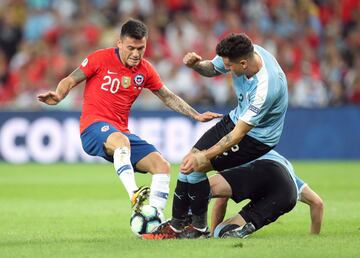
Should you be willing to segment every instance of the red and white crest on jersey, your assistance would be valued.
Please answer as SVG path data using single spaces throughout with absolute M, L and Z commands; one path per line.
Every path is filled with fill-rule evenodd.
M 134 78 L 134 82 L 137 86 L 141 86 L 144 82 L 144 76 L 141 74 L 137 74 Z

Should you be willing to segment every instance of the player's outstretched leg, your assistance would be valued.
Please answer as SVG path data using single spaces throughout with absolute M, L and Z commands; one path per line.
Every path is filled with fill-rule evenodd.
M 135 179 L 134 170 L 130 158 L 130 148 L 126 147 L 120 147 L 115 149 L 113 157 L 114 161 L 114 167 L 117 174 L 123 184 L 128 193 L 132 207 L 136 206 L 139 207 L 142 205 L 136 205 L 138 202 L 142 204 L 149 194 L 149 189 L 147 186 L 147 190 L 142 187 L 138 188 Z M 142 198 L 137 198 L 140 196 Z
M 132 208 L 135 212 L 139 212 L 144 203 L 149 197 L 150 192 L 150 188 L 147 186 L 142 186 L 137 190 L 135 191 L 131 199 L 131 202 Z

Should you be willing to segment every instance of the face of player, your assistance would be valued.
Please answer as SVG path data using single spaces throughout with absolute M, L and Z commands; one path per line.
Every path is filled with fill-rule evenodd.
M 237 76 L 239 76 L 245 74 L 248 64 L 247 60 L 243 59 L 235 60 L 237 61 L 232 61 L 228 58 L 226 57 L 222 57 L 225 68 L 229 70 Z
M 146 46 L 146 38 L 144 37 L 140 40 L 129 37 L 124 37 L 119 40 L 117 45 L 120 51 L 120 57 L 122 62 L 128 66 L 131 67 L 138 65 L 143 57 L 145 52 Z

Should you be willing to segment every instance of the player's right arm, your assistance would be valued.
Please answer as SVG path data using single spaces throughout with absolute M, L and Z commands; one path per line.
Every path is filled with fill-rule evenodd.
M 55 91 L 49 91 L 38 95 L 37 97 L 40 102 L 43 102 L 49 105 L 55 105 L 62 101 L 68 94 L 72 88 L 73 88 L 83 81 L 87 78 L 83 71 L 78 68 L 71 73 L 71 74 L 60 81 Z
M 203 76 L 208 77 L 212 77 L 220 75 L 221 73 L 216 70 L 213 64 L 210 60 L 205 60 L 203 61 L 201 56 L 200 56 L 194 52 L 190 52 L 185 55 L 183 59 L 184 64 L 189 67 L 196 71 Z
M 220 114 L 212 112 L 199 113 L 181 98 L 175 94 L 169 89 L 164 85 L 160 88 L 160 89 L 151 91 L 166 105 L 166 106 L 179 113 L 187 116 L 196 120 L 200 122 L 205 122 L 210 121 L 215 118 L 221 118 L 223 114 Z
M 310 207 L 311 224 L 310 233 L 313 234 L 319 234 L 321 230 L 322 218 L 323 220 L 324 205 L 322 200 L 317 193 L 312 190 L 309 186 L 305 186 L 301 193 L 300 200 L 301 201 L 309 205 Z

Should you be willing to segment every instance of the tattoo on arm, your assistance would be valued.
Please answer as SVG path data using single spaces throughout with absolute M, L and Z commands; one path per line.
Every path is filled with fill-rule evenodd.
M 217 143 L 207 150 L 205 154 L 206 158 L 211 159 L 219 155 L 228 150 L 234 145 L 239 142 L 239 139 L 233 135 L 233 132 L 230 132 L 230 133 L 226 135 Z
M 231 147 L 240 142 L 243 138 L 253 127 L 253 126 L 246 123 L 239 119 L 233 130 L 226 135 L 219 141 L 214 145 L 206 151 L 205 156 L 209 159 L 216 157 L 216 156 L 221 154 L 226 151 L 228 151 Z
M 154 94 L 162 100 L 164 104 L 173 110 L 179 113 L 183 114 L 192 118 L 199 114 L 199 113 L 188 104 L 181 98 L 168 89 L 164 84 L 163 87 L 157 91 L 153 91 Z
M 78 68 L 77 68 L 68 76 L 60 81 L 56 89 L 56 91 L 59 95 L 61 99 L 64 99 L 68 94 L 72 88 L 73 88 L 81 82 L 86 79 L 86 75 Z
M 227 149 L 231 147 L 234 143 L 233 142 L 233 138 L 230 132 L 229 134 L 225 135 L 218 143 L 219 147 L 223 149 Z
M 192 68 L 200 74 L 207 77 L 213 77 L 221 74 L 220 72 L 216 71 L 213 64 L 209 60 L 205 60 L 200 62 Z
M 80 69 L 78 68 L 74 70 L 69 76 L 72 80 L 73 79 L 76 84 L 78 84 L 83 81 L 87 78 L 83 71 Z

